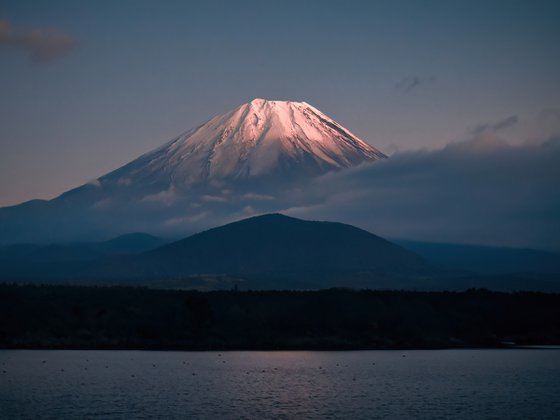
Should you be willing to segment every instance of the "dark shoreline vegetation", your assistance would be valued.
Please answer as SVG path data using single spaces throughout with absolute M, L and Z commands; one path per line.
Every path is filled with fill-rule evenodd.
M 313 291 L 221 291 L 204 292 L 154 289 L 135 287 L 99 287 L 44 285 L 21 285 L 2 283 L 0 287 L 0 349 L 99 349 L 194 350 L 265 350 L 312 349 L 319 350 L 505 347 L 515 345 L 560 345 L 560 295 L 535 292 L 521 292 L 507 293 L 476 289 L 460 292 L 424 292 L 333 289 Z

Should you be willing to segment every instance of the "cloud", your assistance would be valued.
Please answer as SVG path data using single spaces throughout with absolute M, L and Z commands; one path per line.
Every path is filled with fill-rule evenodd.
M 309 219 L 341 221 L 359 226 L 382 236 L 432 241 L 527 247 L 560 250 L 560 194 L 558 188 L 560 177 L 560 136 L 552 137 L 544 141 L 513 146 L 491 134 L 485 133 L 469 140 L 451 144 L 439 150 L 396 153 L 389 159 L 320 177 L 308 191 L 306 203 L 293 201 L 293 206 L 283 210 L 288 214 Z
M 70 35 L 59 31 L 55 29 L 46 29 L 18 30 L 12 27 L 9 21 L 5 20 L 0 20 L 0 46 L 6 46 L 26 51 L 34 61 L 42 63 L 50 61 L 64 56 L 77 46 L 77 40 Z
M 99 179 L 91 179 L 85 184 L 88 185 L 96 187 L 101 187 L 102 185 Z
M 389 144 L 381 147 L 385 155 L 390 156 L 400 151 L 400 149 L 398 145 L 393 144 Z
M 511 116 L 497 122 L 493 123 L 483 123 L 478 125 L 472 130 L 472 134 L 476 136 L 485 133 L 496 133 L 514 126 L 519 122 L 519 118 L 516 114 Z
M 396 88 L 404 93 L 408 93 L 417 88 L 421 86 L 430 84 L 435 82 L 436 78 L 433 76 L 428 76 L 424 77 L 415 75 L 413 76 L 409 76 L 405 78 L 398 82 L 395 86 Z
M 221 196 L 217 196 L 206 194 L 208 195 L 204 195 L 201 197 L 201 201 L 206 202 L 221 203 L 226 202 L 229 200 L 226 198 Z
M 166 226 L 176 227 L 182 225 L 188 226 L 202 221 L 207 218 L 209 213 L 207 211 L 203 211 L 203 212 L 195 214 L 190 216 L 176 217 L 167 220 L 162 223 Z
M 247 193 L 242 196 L 243 199 L 248 200 L 257 200 L 255 201 L 264 200 L 274 200 L 275 198 L 274 196 L 263 194 L 251 193 Z
M 384 237 L 441 242 L 536 248 L 560 251 L 560 194 L 557 189 L 560 178 L 560 135 L 520 144 L 511 144 L 494 132 L 516 123 L 517 118 L 509 117 L 489 125 L 494 129 L 484 130 L 464 141 L 451 143 L 440 149 L 395 152 L 390 158 L 327 174 L 296 186 L 274 188 L 274 199 L 268 199 L 271 189 L 268 185 L 234 193 L 227 202 L 205 192 L 173 203 L 168 209 L 175 235 L 180 227 L 193 232 L 259 214 L 279 212 L 309 220 L 339 221 L 357 226 Z M 147 212 L 148 226 L 153 227 L 155 218 Z
M 166 206 L 170 206 L 174 204 L 178 197 L 177 193 L 172 184 L 169 189 L 161 191 L 157 193 L 144 196 L 140 201 L 150 203 L 162 204 Z

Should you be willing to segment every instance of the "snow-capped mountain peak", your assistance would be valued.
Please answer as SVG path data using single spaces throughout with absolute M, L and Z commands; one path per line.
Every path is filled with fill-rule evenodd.
M 181 189 L 204 183 L 223 182 L 229 180 L 250 180 L 262 177 L 282 177 L 292 178 L 304 175 L 315 175 L 386 157 L 381 152 L 363 141 L 317 109 L 305 102 L 277 101 L 254 99 L 225 114 L 216 116 L 200 126 L 183 134 L 172 141 L 99 179 L 102 184 L 132 185 L 137 183 L 166 184 Z

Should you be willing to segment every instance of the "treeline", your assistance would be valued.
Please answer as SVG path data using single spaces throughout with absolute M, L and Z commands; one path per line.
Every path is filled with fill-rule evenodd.
M 318 291 L 224 291 L 205 292 L 165 290 L 125 287 L 91 287 L 0 284 L 0 348 L 88 348 L 111 349 L 332 349 L 498 347 L 510 344 L 560 344 L 560 295 L 528 292 L 504 293 L 476 290 L 461 292 L 420 292 L 331 289 Z

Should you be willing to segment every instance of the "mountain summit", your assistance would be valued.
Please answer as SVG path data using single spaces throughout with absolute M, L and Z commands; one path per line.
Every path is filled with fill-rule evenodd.
M 349 131 L 314 107 L 304 102 L 278 101 L 255 99 L 225 114 L 216 116 L 202 125 L 181 135 L 163 146 L 142 156 L 121 168 L 98 179 L 105 186 L 144 184 L 148 183 L 162 187 L 183 189 L 205 183 L 218 184 L 236 182 L 244 180 L 282 180 L 313 176 L 386 157 L 383 153 L 361 140 Z
M 100 240 L 134 231 L 142 231 L 162 235 L 184 235 L 250 215 L 274 212 L 303 204 L 294 191 L 300 191 L 316 177 L 327 173 L 387 157 L 314 107 L 304 102 L 276 101 L 255 99 L 227 113 L 215 117 L 158 148 L 141 156 L 124 166 L 49 201 L 34 200 L 17 206 L 0 209 L 0 243 L 82 241 Z

